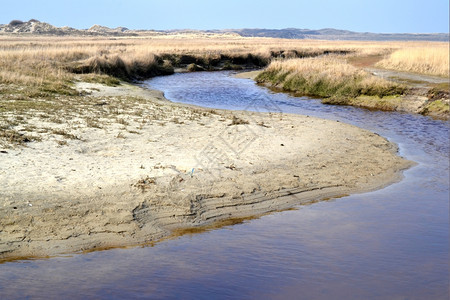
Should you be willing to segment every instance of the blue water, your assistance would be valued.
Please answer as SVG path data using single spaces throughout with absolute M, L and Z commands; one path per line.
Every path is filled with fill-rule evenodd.
M 251 299 L 265 298 L 280 299 L 449 299 L 449 123 L 409 114 L 370 111 L 353 107 L 325 106 L 315 99 L 299 98 L 273 92 L 255 85 L 253 81 L 230 77 L 230 72 L 210 73 L 187 73 L 155 78 L 146 82 L 149 87 L 162 90 L 169 100 L 216 108 L 285 112 L 303 114 L 347 122 L 378 133 L 399 145 L 401 155 L 419 164 L 404 173 L 405 177 L 401 182 L 375 192 L 354 195 L 269 215 L 237 225 L 164 241 L 153 246 L 119 249 L 40 260 L 10 262 L 0 265 L 0 299 L 29 298 L 99 299 L 142 298 L 224 299 L 228 298 Z

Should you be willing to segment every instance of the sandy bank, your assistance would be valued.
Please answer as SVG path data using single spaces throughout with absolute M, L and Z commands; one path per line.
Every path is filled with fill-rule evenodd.
M 85 108 L 67 118 L 65 130 L 76 138 L 62 143 L 49 135 L 42 135 L 42 141 L 29 143 L 25 146 L 0 151 L 0 258 L 52 255 L 99 248 L 140 244 L 170 235 L 173 230 L 203 225 L 234 217 L 246 217 L 340 195 L 377 189 L 400 179 L 402 170 L 412 164 L 398 156 L 396 147 L 380 136 L 347 124 L 304 116 L 281 114 L 263 114 L 205 109 L 168 102 L 160 92 L 150 91 L 131 86 L 107 87 L 96 84 L 78 83 L 78 89 L 88 91 Z M 39 119 L 31 120 L 36 128 L 51 126 Z

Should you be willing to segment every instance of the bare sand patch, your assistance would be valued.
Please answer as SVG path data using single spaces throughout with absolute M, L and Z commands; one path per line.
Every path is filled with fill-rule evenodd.
M 59 143 L 48 133 L 42 133 L 41 141 L 28 143 L 25 147 L 4 148 L 0 154 L 0 258 L 43 256 L 109 247 L 132 245 L 153 241 L 169 235 L 175 230 L 205 225 L 231 218 L 252 216 L 344 194 L 367 191 L 383 187 L 401 178 L 401 171 L 413 164 L 397 155 L 397 147 L 378 135 L 347 124 L 304 116 L 274 113 L 263 114 L 248 112 L 213 110 L 172 103 L 164 99 L 162 93 L 127 85 L 107 87 L 96 84 L 79 83 L 78 88 L 90 93 L 85 100 L 93 104 L 67 116 L 65 131 L 78 138 Z M 38 129 L 50 126 L 39 119 L 30 118 L 28 122 Z M 86 114 L 95 125 L 86 122 Z
M 251 79 L 253 80 L 263 71 L 259 70 L 252 70 L 254 71 L 249 71 L 237 73 L 234 77 L 239 78 L 247 79 Z

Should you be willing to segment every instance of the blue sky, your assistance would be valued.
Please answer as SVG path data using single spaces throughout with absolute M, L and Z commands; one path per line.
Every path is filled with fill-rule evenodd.
M 169 0 L 163 1 L 145 0 L 78 0 L 74 1 L 52 0 L 22 0 L 18 1 L 0 0 L 0 24 L 9 23 L 12 19 L 27 20 L 33 18 L 59 26 L 69 26 L 81 29 L 97 24 L 112 27 L 122 26 L 134 29 L 216 29 L 239 28 L 272 28 L 276 29 L 289 27 L 314 29 L 329 28 L 343 29 L 362 32 L 379 32 L 416 33 L 449 32 L 449 0 L 342 0 L 338 1 L 324 0 L 277 0 L 273 1 L 235 0 L 218 1 L 210 0 Z

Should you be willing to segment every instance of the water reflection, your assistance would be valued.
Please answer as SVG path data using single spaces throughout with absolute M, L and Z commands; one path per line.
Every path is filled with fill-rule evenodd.
M 148 247 L 118 249 L 44 260 L 22 261 L 0 265 L 0 295 L 4 298 L 111 298 L 169 298 L 198 299 L 224 298 L 327 299 L 448 299 L 449 204 L 448 197 L 448 124 L 419 116 L 396 113 L 375 112 L 349 107 L 324 106 L 315 100 L 301 100 L 282 94 L 275 94 L 254 85 L 253 81 L 231 78 L 225 73 L 192 73 L 156 78 L 149 82 L 150 86 L 164 90 L 168 99 L 213 107 L 242 109 L 248 99 L 271 97 L 283 111 L 306 114 L 348 122 L 379 133 L 400 144 L 401 154 L 420 163 L 405 173 L 405 180 L 379 191 L 345 197 L 267 216 L 195 235 L 186 235 Z

